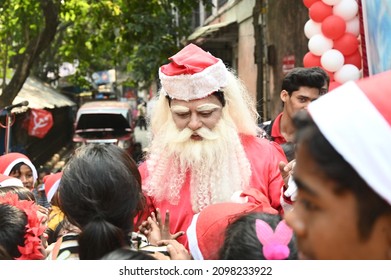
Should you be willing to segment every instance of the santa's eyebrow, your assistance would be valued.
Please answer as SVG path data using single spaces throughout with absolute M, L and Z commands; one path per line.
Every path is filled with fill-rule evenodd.
M 191 110 L 188 107 L 179 105 L 174 105 L 171 107 L 171 111 L 175 113 L 187 113 Z
M 207 104 L 203 104 L 197 107 L 197 111 L 204 111 L 217 109 L 221 108 L 221 106 L 211 103 L 205 103 Z
M 201 105 L 200 105 L 196 108 L 197 112 L 200 112 L 213 110 L 221 108 L 221 106 L 211 103 L 206 103 Z M 175 113 L 186 113 L 190 112 L 190 108 L 180 105 L 174 105 L 171 107 L 171 111 Z

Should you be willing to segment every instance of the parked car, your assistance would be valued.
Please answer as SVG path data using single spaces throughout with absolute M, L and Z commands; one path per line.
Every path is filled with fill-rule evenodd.
M 74 127 L 73 141 L 77 147 L 77 145 L 92 143 L 100 143 L 115 144 L 128 151 L 131 156 L 135 142 L 134 131 L 134 122 L 132 118 L 132 108 L 128 103 L 120 101 L 101 101 L 92 101 L 84 103 L 77 111 Z

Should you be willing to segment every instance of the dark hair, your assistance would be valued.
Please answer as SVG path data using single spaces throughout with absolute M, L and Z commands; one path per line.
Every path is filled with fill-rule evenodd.
M 330 78 L 326 71 L 322 68 L 318 66 L 313 67 L 309 68 L 313 70 L 316 72 L 318 72 L 323 75 L 324 79 L 327 84 L 327 89 L 329 86 L 330 82 Z
M 156 260 L 152 255 L 141 251 L 136 251 L 129 248 L 123 248 L 123 247 L 114 250 L 108 253 L 101 258 L 101 260 Z
M 12 260 L 12 258 L 8 253 L 4 247 L 0 245 L 0 260 Z
M 20 162 L 16 164 L 15 164 L 10 171 L 10 174 L 14 173 L 12 172 L 16 172 L 20 173 L 21 166 L 25 165 L 26 166 L 30 169 L 31 169 L 31 167 L 25 163 L 24 162 Z
M 219 252 L 219 260 L 264 260 L 266 259 L 263 253 L 263 246 L 258 239 L 255 228 L 255 221 L 258 219 L 265 221 L 274 230 L 282 219 L 281 215 L 258 212 L 253 212 L 242 215 L 226 228 L 224 243 Z M 298 259 L 296 243 L 294 234 L 288 245 L 290 252 L 288 258 L 289 260 Z
M 291 160 L 295 159 L 295 144 L 292 142 L 288 142 L 280 144 L 283 150 L 288 162 L 293 161 Z
M 0 196 L 7 193 L 12 193 L 17 194 L 19 200 L 27 200 L 36 202 L 35 196 L 34 195 L 32 191 L 31 191 L 25 187 L 17 186 L 8 186 L 4 187 L 1 187 L 0 190 Z
M 358 207 L 357 211 L 359 216 L 358 227 L 362 239 L 367 239 L 370 235 L 375 222 L 381 215 L 391 214 L 391 206 L 382 198 L 376 193 L 372 189 L 362 177 L 357 172 L 334 148 L 323 135 L 310 116 L 307 111 L 301 111 L 293 118 L 296 129 L 296 143 L 301 142 L 305 147 L 323 174 L 323 175 L 332 180 L 336 183 L 336 187 L 333 191 L 337 194 L 342 194 L 351 191 L 356 198 Z
M 37 174 L 44 173 L 48 175 L 51 173 L 51 169 L 47 166 L 40 166 L 37 171 L 39 173 Z
M 79 246 L 79 259 L 100 259 L 103 255 L 116 249 L 129 244 L 127 234 L 133 230 L 133 220 L 139 205 L 142 193 L 138 179 L 134 172 L 137 168 L 134 162 L 125 150 L 115 145 L 109 144 L 86 144 L 77 149 L 64 168 L 59 188 L 59 201 L 60 207 L 71 224 L 75 225 L 81 229 L 78 240 Z
M 148 211 L 148 207 L 144 193 L 140 191 L 138 204 L 137 205 L 135 216 L 136 218 L 135 224 L 140 224 L 142 221 L 144 211 Z M 142 180 L 141 175 L 138 169 L 138 165 L 134 158 L 130 156 L 130 160 L 132 163 L 128 165 L 129 168 L 133 175 L 137 181 L 141 189 L 142 184 Z M 140 147 L 142 147 L 141 144 L 140 142 Z
M 20 257 L 21 253 L 19 251 L 18 246 L 24 246 L 24 236 L 26 232 L 27 217 L 25 213 L 21 210 L 14 206 L 7 204 L 0 204 L 0 246 L 2 246 L 9 256 L 14 259 Z
M 281 90 L 286 90 L 290 97 L 293 92 L 299 90 L 300 87 L 305 87 L 316 88 L 320 91 L 326 81 L 324 76 L 319 70 L 315 70 L 311 68 L 297 67 L 289 72 L 284 78 L 282 82 L 282 86 Z

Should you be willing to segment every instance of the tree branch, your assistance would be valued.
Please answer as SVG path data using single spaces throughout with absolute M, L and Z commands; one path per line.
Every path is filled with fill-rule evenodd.
M 30 73 L 30 70 L 34 62 L 45 49 L 49 47 L 50 44 L 53 40 L 56 33 L 59 22 L 60 1 L 52 0 L 41 0 L 41 6 L 45 20 L 45 26 L 35 39 L 31 40 L 28 45 L 24 54 L 20 58 L 16 66 L 14 74 L 9 84 L 4 88 L 0 102 L 0 106 L 4 107 L 12 103 L 12 102 L 23 86 Z

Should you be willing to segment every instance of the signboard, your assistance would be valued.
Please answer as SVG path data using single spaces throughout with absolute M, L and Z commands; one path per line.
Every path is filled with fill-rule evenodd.
M 295 56 L 293 55 L 288 55 L 283 57 L 282 70 L 284 75 L 291 71 L 295 66 Z

